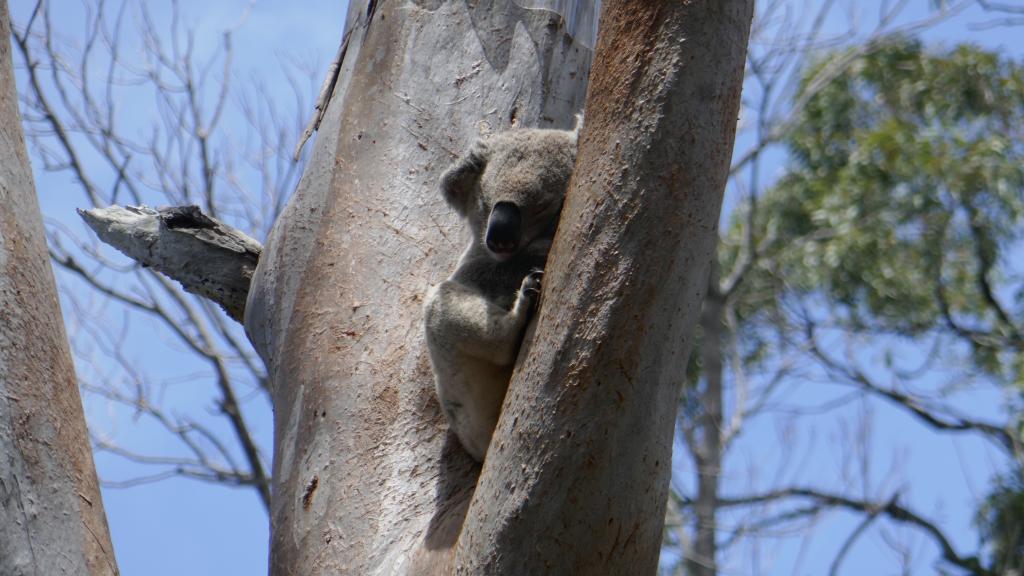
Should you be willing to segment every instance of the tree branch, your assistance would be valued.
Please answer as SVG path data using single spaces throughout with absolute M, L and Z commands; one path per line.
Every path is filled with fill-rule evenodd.
M 852 382 L 867 391 L 891 401 L 898 406 L 908 411 L 919 420 L 935 429 L 954 432 L 979 432 L 993 440 L 1012 454 L 1016 454 L 1018 449 L 1013 436 L 1003 427 L 994 424 L 973 420 L 954 414 L 939 415 L 925 407 L 914 397 L 876 384 L 867 374 L 855 367 L 842 365 L 823 351 L 814 338 L 813 325 L 808 325 L 807 333 L 810 352 L 832 373 Z
M 834 559 L 830 567 L 829 576 L 838 576 L 842 563 L 855 543 L 879 515 L 879 510 L 870 511 L 852 533 L 848 537 Z M 893 500 L 896 498 L 894 494 Z
M 894 521 L 914 526 L 929 534 L 941 549 L 943 558 L 948 562 L 976 575 L 996 576 L 984 567 L 977 556 L 962 556 L 958 554 L 948 538 L 935 524 L 908 508 L 899 504 L 896 496 L 883 503 L 855 499 L 810 488 L 793 487 L 736 498 L 723 497 L 718 500 L 721 507 L 747 506 L 792 498 L 810 499 L 823 506 L 846 509 L 871 515 L 884 515 Z
M 988 237 L 979 210 L 967 199 L 964 204 L 969 217 L 969 226 L 975 250 L 975 255 L 977 259 L 976 282 L 983 298 L 993 312 L 1011 342 L 1019 346 L 1024 343 L 1021 333 L 1009 314 L 996 297 L 989 278 L 991 272 L 995 265 L 994 242 Z
M 457 574 L 597 573 L 614 574 L 654 574 L 663 526 L 676 408 L 692 335 L 708 280 L 707 271 L 716 244 L 721 194 L 726 184 L 753 2 L 635 2 L 621 0 L 602 3 L 601 34 L 595 56 L 576 168 L 561 217 L 558 234 L 545 270 L 543 297 L 549 303 L 575 302 L 582 306 L 542 305 L 528 349 L 522 350 L 459 541 L 456 558 Z M 718 416 L 703 433 L 720 435 Z M 513 554 L 525 542 L 530 542 L 530 554 Z M 665 207 L 684 205 L 692 209 L 674 214 Z M 622 55 L 640 52 L 646 56 L 632 60 Z M 697 146 L 677 146 L 679 142 L 701 143 Z
M 259 243 L 242 232 L 208 217 L 195 206 L 162 208 L 158 210 L 141 207 L 111 207 L 77 211 L 102 240 L 143 265 L 154 269 L 181 283 L 186 291 L 205 297 L 219 304 L 234 320 L 241 323 L 252 274 L 263 247 Z

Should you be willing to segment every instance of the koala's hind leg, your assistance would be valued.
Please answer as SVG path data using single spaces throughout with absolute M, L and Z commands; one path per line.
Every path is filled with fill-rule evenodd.
M 495 305 L 478 292 L 457 282 L 449 280 L 442 283 L 433 295 L 426 311 L 427 330 L 432 338 L 438 340 L 434 344 L 498 365 L 507 366 L 514 362 L 524 330 L 539 296 L 541 272 L 534 272 L 525 278 L 511 310 L 507 310 Z

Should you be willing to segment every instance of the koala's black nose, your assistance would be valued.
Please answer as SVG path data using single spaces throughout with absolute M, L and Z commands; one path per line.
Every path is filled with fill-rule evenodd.
M 516 251 L 520 239 L 521 217 L 519 209 L 513 202 L 499 202 L 494 205 L 490 215 L 485 238 L 487 247 L 492 252 L 496 254 L 510 254 Z

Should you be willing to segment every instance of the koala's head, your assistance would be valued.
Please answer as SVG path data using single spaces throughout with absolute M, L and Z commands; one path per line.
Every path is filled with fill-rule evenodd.
M 521 129 L 501 133 L 475 142 L 470 151 L 452 165 L 442 176 L 439 186 L 446 200 L 468 223 L 476 238 L 481 239 L 491 255 L 498 260 L 507 260 L 536 240 L 550 240 L 553 236 L 576 157 L 576 131 Z

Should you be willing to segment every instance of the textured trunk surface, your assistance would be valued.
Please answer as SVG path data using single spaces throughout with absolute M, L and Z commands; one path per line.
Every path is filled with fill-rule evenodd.
M 91 452 L 80 398 L 46 247 L 44 230 L 21 128 L 10 55 L 10 32 L 6 0 L 0 0 L 0 574 L 7 576 L 108 575 L 117 573 Z
M 509 0 L 398 0 L 370 2 L 354 0 L 348 14 L 350 33 L 339 76 L 303 180 L 267 242 L 250 289 L 245 318 L 247 331 L 268 367 L 273 384 L 275 439 L 271 558 L 271 574 L 451 574 L 452 552 L 479 470 L 448 433 L 433 390 L 433 379 L 423 345 L 422 306 L 426 291 L 449 274 L 467 240 L 454 213 L 445 206 L 436 185 L 440 174 L 479 134 L 518 126 L 569 127 L 583 103 L 591 52 L 574 40 L 565 18 L 552 11 L 526 8 Z M 552 3 L 566 11 L 575 27 L 593 26 L 591 11 L 566 8 L 592 1 Z
M 679 391 L 716 241 L 721 199 L 731 156 L 753 0 L 605 0 L 575 174 L 545 276 L 543 303 L 530 348 L 521 357 L 459 541 L 456 561 L 459 574 L 655 574 L 670 476 L 673 427 Z

